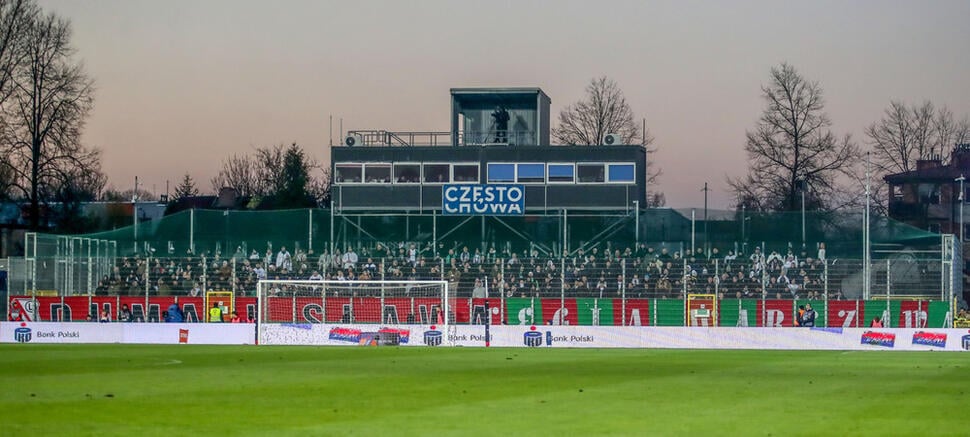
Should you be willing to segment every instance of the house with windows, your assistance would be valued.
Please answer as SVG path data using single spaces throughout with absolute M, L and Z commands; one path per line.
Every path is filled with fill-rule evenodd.
M 967 202 L 970 185 L 967 181 L 961 181 L 961 177 L 970 176 L 970 144 L 959 144 L 954 149 L 946 162 L 940 157 L 917 161 L 916 170 L 888 175 L 883 178 L 889 186 L 889 214 L 892 218 L 931 232 L 960 235 L 960 224 L 964 224 L 964 238 L 970 237 L 967 227 L 970 223 L 966 218 L 970 212 L 970 208 L 963 207 L 964 217 L 961 221 L 961 205 Z
M 960 254 L 963 260 L 962 279 L 963 290 L 970 290 L 970 254 L 966 242 L 970 237 L 970 207 L 967 203 L 970 186 L 965 179 L 970 173 L 970 144 L 957 144 L 946 163 L 941 157 L 918 161 L 916 170 L 888 175 L 884 178 L 889 187 L 889 214 L 891 218 L 934 233 L 952 234 L 961 239 Z M 968 298 L 968 294 L 964 294 L 964 299 Z

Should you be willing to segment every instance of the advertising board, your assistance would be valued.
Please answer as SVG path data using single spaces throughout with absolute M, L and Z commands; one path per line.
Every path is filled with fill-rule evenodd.
M 498 325 L 490 327 L 489 345 L 497 347 L 620 348 L 716 349 L 819 350 L 967 351 L 970 346 L 970 330 L 963 329 L 865 328 L 826 328 L 650 327 L 574 326 L 566 325 Z M 400 345 L 405 347 L 426 346 L 451 346 L 484 347 L 486 338 L 483 326 L 453 325 L 444 328 L 434 325 L 343 325 L 317 324 L 266 324 L 261 327 L 260 344 L 281 345 L 373 345 L 382 332 L 391 332 L 400 336 Z
M 525 190 L 523 185 L 499 184 L 451 184 L 442 186 L 442 215 L 480 215 L 503 216 L 523 215 L 525 208 Z
M 81 343 L 88 344 L 111 343 L 146 344 L 229 344 L 234 345 L 255 343 L 255 324 L 213 324 L 191 323 L 124 323 L 60 322 L 0 322 L 0 343 L 22 343 L 26 344 L 43 343 Z

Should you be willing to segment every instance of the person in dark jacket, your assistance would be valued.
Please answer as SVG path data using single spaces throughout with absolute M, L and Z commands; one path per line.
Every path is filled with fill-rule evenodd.
M 814 310 L 810 304 L 805 304 L 805 311 L 802 316 L 801 325 L 803 327 L 815 327 L 815 320 L 818 314 Z
M 119 312 L 117 320 L 120 322 L 132 322 L 132 315 L 128 305 L 123 303 L 122 308 Z
M 166 322 L 171 323 L 181 323 L 184 321 L 184 317 L 178 303 L 177 297 L 176 299 L 170 306 L 167 311 L 168 315 Z

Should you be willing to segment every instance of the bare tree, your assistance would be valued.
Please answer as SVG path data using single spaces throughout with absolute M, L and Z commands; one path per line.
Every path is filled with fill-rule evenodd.
M 16 88 L 13 83 L 14 72 L 22 65 L 26 53 L 25 46 L 25 28 L 36 15 L 37 7 L 32 2 L 25 0 L 0 0 L 0 138 L 4 137 L 9 127 L 8 101 Z M 0 157 L 0 200 L 7 200 L 14 196 L 15 171 L 12 161 L 6 157 Z M 0 152 L 9 152 L 5 147 L 0 146 Z
M 213 187 L 216 191 L 223 187 L 231 187 L 236 189 L 244 196 L 276 196 L 278 201 L 293 206 L 299 206 L 299 200 L 307 197 L 312 198 L 317 204 L 329 201 L 330 185 L 329 169 L 323 167 L 315 160 L 305 154 L 300 146 L 293 144 L 288 147 L 280 145 L 256 148 L 251 155 L 233 155 L 224 160 L 222 168 L 211 181 Z
M 233 154 L 224 160 L 222 168 L 216 176 L 211 179 L 213 191 L 218 193 L 220 189 L 227 187 L 231 187 L 237 190 L 241 196 L 252 196 L 258 194 L 259 190 L 259 181 L 256 174 L 256 166 L 252 159 L 247 155 L 239 155 Z
M 940 145 L 944 155 L 952 147 L 958 144 L 966 144 L 970 143 L 970 119 L 966 116 L 959 120 L 956 120 L 952 112 L 945 106 L 939 109 L 933 121 L 934 137 L 934 142 Z
M 634 144 L 640 140 L 640 128 L 631 108 L 617 84 L 612 80 L 604 76 L 592 79 L 586 90 L 586 95 L 584 99 L 565 107 L 559 114 L 559 124 L 552 132 L 556 140 L 562 144 L 571 145 L 599 145 L 606 134 L 613 133 L 621 136 L 624 144 Z
M 6 109 L 6 104 L 16 88 L 13 84 L 13 77 L 17 68 L 21 66 L 26 56 L 26 43 L 27 29 L 38 14 L 38 7 L 30 0 L 0 0 L 0 116 L 4 116 L 1 110 Z M 0 130 L 6 124 L 0 118 Z
M 0 201 L 5 201 L 11 199 L 13 196 L 13 190 L 15 179 L 15 171 L 9 159 L 5 157 L 0 160 Z M 7 149 L 4 147 L 0 146 L 0 152 Z
M 770 83 L 761 88 L 766 106 L 754 131 L 747 131 L 745 149 L 749 159 L 749 172 L 745 177 L 727 180 L 735 193 L 749 208 L 764 210 L 796 210 L 801 208 L 801 190 L 805 190 L 806 207 L 810 209 L 834 209 L 844 206 L 834 199 L 843 199 L 839 178 L 852 174 L 852 166 L 861 154 L 849 136 L 838 137 L 830 130 L 831 122 L 824 112 L 824 101 L 820 84 L 805 80 L 790 64 L 783 63 L 780 67 L 772 68 Z
M 950 152 L 955 145 L 970 141 L 970 122 L 965 118 L 958 121 L 947 107 L 936 108 L 932 102 L 926 100 L 920 105 L 911 105 L 898 101 L 891 101 L 882 118 L 866 127 L 865 131 L 867 142 L 871 148 L 872 173 L 871 180 L 877 182 L 871 183 L 874 208 L 880 212 L 885 212 L 888 206 L 888 187 L 881 182 L 883 177 L 889 174 L 906 172 L 916 170 L 916 161 L 928 159 L 941 159 Z
M 69 170 L 67 177 L 57 181 L 49 188 L 53 190 L 52 194 L 47 192 L 43 197 L 56 201 L 56 206 L 51 206 L 50 211 L 53 219 L 59 232 L 78 233 L 91 232 L 97 229 L 98 220 L 85 214 L 81 203 L 99 199 L 107 181 L 107 176 L 101 171 L 99 160 L 92 163 L 92 167 L 82 168 L 76 167 Z
M 41 197 L 53 197 L 59 202 L 65 202 L 74 200 L 81 201 L 94 201 L 100 199 L 107 184 L 107 177 L 100 165 L 100 150 L 93 150 L 89 164 L 83 167 L 72 167 L 66 170 L 63 178 L 56 180 L 48 187 L 52 192 Z
M 40 204 L 48 199 L 51 189 L 70 178 L 74 170 L 99 166 L 100 152 L 84 147 L 79 141 L 86 118 L 93 106 L 93 81 L 88 77 L 80 63 L 73 61 L 74 51 L 70 44 L 71 30 L 69 22 L 52 14 L 39 14 L 23 31 L 25 55 L 22 65 L 16 68 L 12 77 L 13 90 L 7 111 L 9 126 L 4 132 L 2 154 L 7 157 L 14 171 L 14 181 L 12 185 L 30 204 L 31 228 L 38 228 L 40 221 Z
M 285 181 L 283 173 L 286 147 L 281 143 L 275 146 L 257 148 L 252 158 L 255 172 L 255 179 L 257 182 L 256 195 L 264 196 L 279 192 L 284 189 Z
M 330 167 L 316 166 L 320 171 L 319 176 L 312 178 L 312 179 L 307 189 L 310 195 L 317 201 L 318 205 L 325 206 L 329 206 L 331 198 L 331 183 L 332 181 Z
M 919 106 L 910 106 L 898 101 L 892 101 L 885 111 L 882 119 L 869 125 L 865 130 L 868 141 L 873 153 L 873 163 L 880 173 L 894 173 L 910 171 L 916 169 L 916 161 L 941 155 L 953 145 L 940 142 L 950 140 L 956 127 L 950 112 L 944 107 L 938 114 L 932 102 L 927 101 Z M 943 138 L 938 134 L 938 125 L 944 128 Z
M 277 192 L 282 189 L 284 182 L 282 174 L 286 149 L 283 144 L 273 146 L 257 147 L 251 155 L 233 155 L 225 159 L 221 170 L 211 181 L 213 188 L 216 192 L 223 187 L 230 187 L 239 191 L 240 195 L 247 196 L 265 196 Z
M 565 107 L 559 114 L 559 124 L 552 131 L 553 136 L 562 145 L 600 145 L 606 134 L 617 134 L 621 136 L 623 144 L 642 144 L 647 154 L 645 173 L 648 190 L 647 197 L 647 206 L 661 206 L 666 202 L 663 193 L 651 188 L 656 186 L 663 171 L 652 158 L 657 150 L 653 145 L 654 138 L 644 124 L 642 129 L 623 93 L 616 82 L 603 76 L 591 80 L 586 89 L 586 96 L 581 100 Z

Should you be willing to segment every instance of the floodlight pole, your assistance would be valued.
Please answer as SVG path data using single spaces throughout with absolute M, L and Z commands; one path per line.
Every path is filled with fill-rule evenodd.
M 964 198 L 964 184 L 965 178 L 963 174 L 954 180 L 959 182 L 960 188 L 960 192 L 957 198 L 959 202 L 959 223 L 960 227 L 959 230 L 960 242 L 962 246 L 964 239 L 964 204 L 966 200 Z
M 801 208 L 802 230 L 802 250 L 804 251 L 806 247 L 806 217 L 805 213 L 806 209 L 805 200 L 805 183 L 804 178 L 800 185 L 801 189 Z
M 133 239 L 134 249 L 137 254 L 138 230 L 138 204 L 137 206 L 138 198 L 138 176 L 135 177 L 134 191 L 132 195 L 133 215 Z
M 704 242 L 704 251 L 706 255 L 709 251 L 708 242 L 708 191 L 709 191 L 707 182 L 705 182 L 702 190 L 704 193 Z
M 639 233 L 639 200 L 633 200 L 634 205 L 635 225 L 635 239 L 636 247 L 639 247 L 639 240 L 640 242 Z
M 746 213 L 746 205 L 742 203 L 741 206 L 741 249 L 741 253 L 746 253 L 746 220 L 747 222 Z
M 870 296 L 870 281 L 871 283 L 870 272 L 871 268 L 870 261 L 870 166 L 871 152 L 867 152 L 866 165 L 865 192 L 865 207 L 863 217 L 864 222 L 863 233 L 864 240 L 863 245 L 864 254 L 863 255 L 863 298 L 868 300 Z
M 690 247 L 691 255 L 695 252 L 696 235 L 696 214 L 695 209 L 691 209 L 691 245 Z

